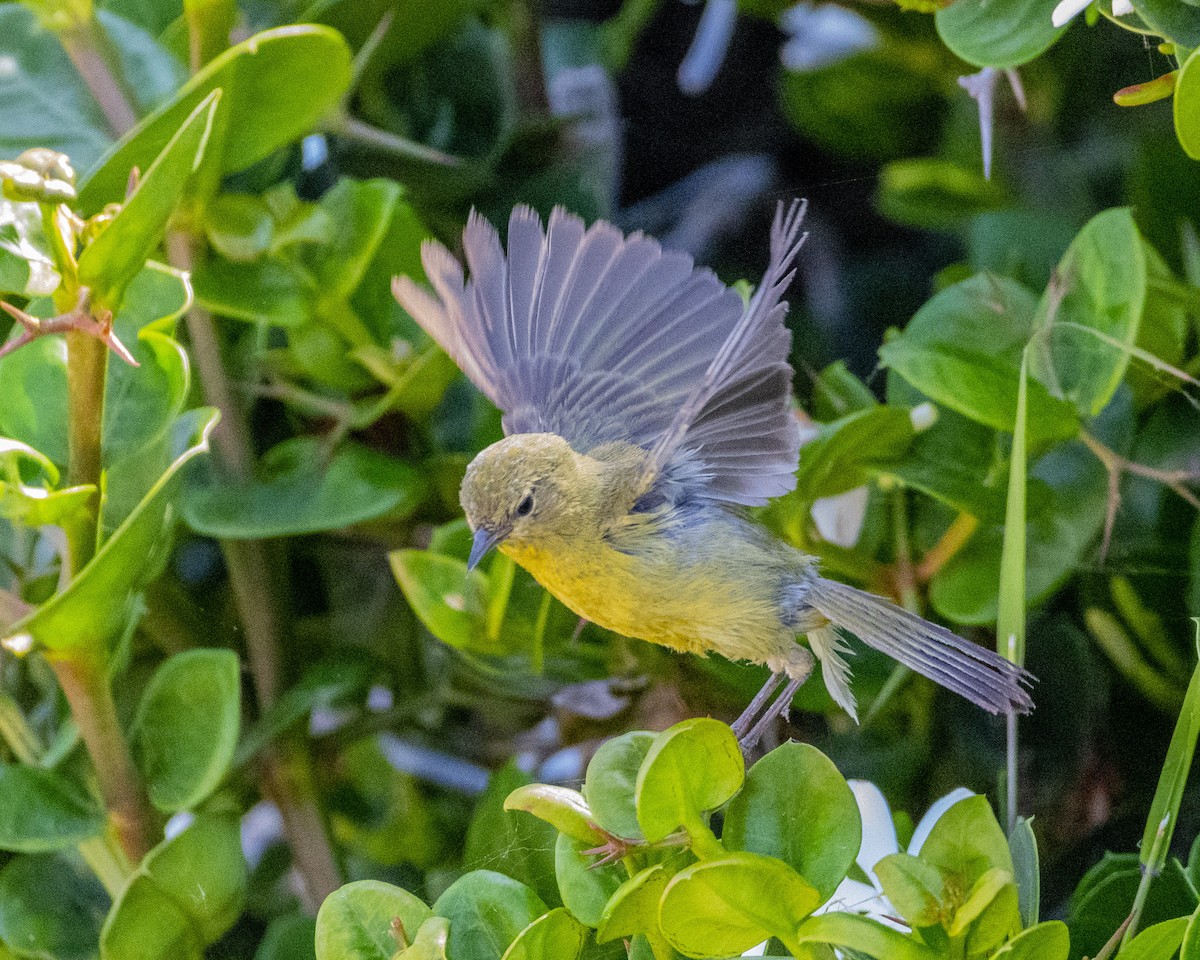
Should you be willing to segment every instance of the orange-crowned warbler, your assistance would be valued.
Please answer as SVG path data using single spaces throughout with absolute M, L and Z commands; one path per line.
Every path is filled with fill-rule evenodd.
M 511 213 L 506 254 L 492 225 L 473 212 L 462 237 L 469 280 L 458 261 L 436 241 L 424 244 L 421 257 L 433 294 L 406 277 L 395 278 L 392 291 L 403 306 L 502 412 L 506 437 L 478 454 L 467 470 L 459 495 L 474 536 L 470 568 L 495 546 L 528 570 L 542 585 L 580 616 L 619 633 L 681 650 L 767 665 L 774 674 L 733 727 L 746 744 L 755 742 L 821 660 L 828 692 L 854 716 L 844 631 L 992 712 L 1030 711 L 1029 675 L 1009 661 L 877 596 L 819 576 L 814 559 L 771 535 L 743 512 L 794 488 L 801 433 L 791 407 L 790 340 L 782 297 L 793 277 L 804 207 L 797 203 L 775 215 L 767 274 L 748 303 L 687 255 L 662 249 L 653 239 L 554 210 L 545 231 L 536 213 L 520 205 Z

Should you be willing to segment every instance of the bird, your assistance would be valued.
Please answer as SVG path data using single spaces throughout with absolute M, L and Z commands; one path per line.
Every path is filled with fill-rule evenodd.
M 689 256 L 599 219 L 590 225 L 558 206 L 544 223 L 530 206 L 516 205 L 507 224 L 507 250 L 489 221 L 472 209 L 461 239 L 466 268 L 440 241 L 424 240 L 420 254 L 428 287 L 408 276 L 393 277 L 392 292 L 401 305 L 501 412 L 504 437 L 479 453 L 466 468 L 459 497 L 473 535 L 468 569 L 494 549 L 510 557 L 579 617 L 621 634 L 681 651 L 768 666 L 771 676 L 732 727 L 745 748 L 755 745 L 821 661 L 823 679 L 833 700 L 857 720 L 847 633 L 992 713 L 1029 713 L 1032 677 L 1017 664 L 879 596 L 821 576 L 816 559 L 767 531 L 748 511 L 794 489 L 802 431 L 793 407 L 785 294 L 794 277 L 806 202 L 779 203 L 771 229 L 769 265 L 752 296 L 745 298 Z

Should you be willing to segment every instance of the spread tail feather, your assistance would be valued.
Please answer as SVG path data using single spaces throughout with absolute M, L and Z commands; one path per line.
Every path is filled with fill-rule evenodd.
M 918 673 L 959 694 L 991 713 L 1007 713 L 1010 709 L 1023 714 L 1032 711 L 1033 704 L 1027 689 L 1034 679 L 1029 673 L 991 650 L 965 640 L 943 627 L 929 622 L 883 598 L 834 581 L 819 578 L 814 580 L 805 601 L 837 627 L 854 634 L 867 645 L 884 653 Z M 836 654 L 836 648 L 825 642 L 832 652 Z

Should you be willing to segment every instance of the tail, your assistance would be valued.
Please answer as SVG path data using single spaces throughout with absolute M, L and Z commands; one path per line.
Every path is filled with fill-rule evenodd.
M 1028 672 L 992 651 L 963 639 L 945 628 L 929 622 L 883 598 L 834 581 L 815 577 L 805 600 L 836 628 L 854 634 L 866 644 L 994 714 L 1012 711 L 1025 715 L 1034 705 L 1027 689 L 1035 679 Z M 823 666 L 824 673 L 836 676 L 846 673 L 845 660 L 840 660 L 837 646 L 827 642 L 828 637 L 821 637 L 821 645 L 841 662 Z

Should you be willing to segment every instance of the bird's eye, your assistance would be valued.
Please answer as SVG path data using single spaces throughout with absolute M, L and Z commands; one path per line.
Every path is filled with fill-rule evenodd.
M 529 515 L 532 511 L 534 503 L 532 493 L 526 495 L 517 508 L 517 515 L 523 517 Z

